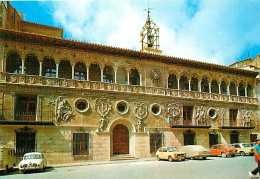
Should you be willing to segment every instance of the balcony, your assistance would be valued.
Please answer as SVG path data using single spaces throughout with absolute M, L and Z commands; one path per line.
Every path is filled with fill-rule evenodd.
M 0 125 L 54 125 L 55 120 L 53 111 L 47 111 L 28 113 L 24 113 L 11 110 L 3 110 L 2 112 L 1 110 L 0 121 Z
M 233 121 L 229 119 L 226 119 L 223 125 L 218 128 L 223 129 L 254 129 L 255 127 L 254 121 L 253 120 L 249 122 L 246 123 L 241 120 Z
M 181 90 L 165 88 L 153 87 L 141 86 L 129 85 L 114 83 L 109 83 L 90 81 L 85 81 L 70 79 L 54 78 L 38 76 L 34 76 L 19 74 L 15 74 L 0 72 L 0 84 L 21 84 L 31 86 L 38 86 L 59 87 L 71 89 L 90 90 L 100 91 L 117 92 L 122 93 L 143 94 L 161 96 L 168 96 L 174 98 L 179 98 L 192 99 L 204 101 L 214 101 L 236 103 L 246 103 L 251 104 L 258 105 L 258 99 L 256 98 L 240 96 L 225 95 L 221 94 L 209 93 L 193 91 Z
M 170 128 L 202 128 L 206 129 L 211 128 L 211 125 L 209 125 L 208 121 L 196 123 L 196 119 L 188 120 L 183 120 L 183 118 L 181 117 L 173 119 L 171 119 L 169 120 L 170 126 Z

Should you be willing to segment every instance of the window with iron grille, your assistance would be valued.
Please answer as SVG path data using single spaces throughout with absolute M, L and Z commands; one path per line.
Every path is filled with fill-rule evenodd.
M 155 153 L 161 146 L 162 148 L 162 134 L 160 133 L 150 133 L 150 153 Z
M 89 155 L 89 133 L 73 133 L 73 155 Z

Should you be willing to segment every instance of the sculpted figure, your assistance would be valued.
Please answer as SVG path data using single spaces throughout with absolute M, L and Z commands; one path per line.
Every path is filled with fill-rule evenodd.
M 69 118 L 70 116 L 74 115 L 72 110 L 70 106 L 68 104 L 67 100 L 65 99 L 61 96 L 57 98 L 56 105 L 56 117 L 58 121 L 62 120 L 66 122 Z
M 199 107 L 197 107 L 196 114 L 196 122 L 198 126 L 199 124 L 200 123 L 204 124 L 206 121 L 206 117 L 207 111 L 205 107 L 203 106 Z

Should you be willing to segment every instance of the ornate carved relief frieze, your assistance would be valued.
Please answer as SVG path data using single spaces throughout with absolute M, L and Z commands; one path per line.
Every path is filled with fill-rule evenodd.
M 198 106 L 194 108 L 196 109 L 195 117 L 196 121 L 196 125 L 201 125 L 199 124 L 206 125 L 207 123 L 207 113 L 208 109 L 206 107 L 202 106 Z
M 253 113 L 251 112 L 253 111 L 245 110 L 240 110 L 240 111 L 242 114 L 242 123 L 243 127 L 250 127 L 251 125 L 252 118 L 251 120 L 251 118 Z
M 167 105 L 167 111 L 170 124 L 171 123 L 173 123 L 177 124 L 178 122 L 179 117 L 181 113 L 181 105 L 177 103 L 172 103 Z
M 138 120 L 137 123 L 138 128 L 138 132 L 142 132 L 143 131 L 142 128 L 142 122 L 143 122 L 142 120 L 147 116 L 148 112 L 148 106 L 146 102 L 140 101 L 138 101 L 134 103 L 135 105 L 134 110 L 134 114 Z
M 73 112 L 73 111 L 68 102 L 66 98 L 65 100 L 63 96 L 60 96 L 56 99 L 55 114 L 55 115 L 57 119 L 58 124 L 61 120 L 67 122 L 71 117 L 75 115 Z

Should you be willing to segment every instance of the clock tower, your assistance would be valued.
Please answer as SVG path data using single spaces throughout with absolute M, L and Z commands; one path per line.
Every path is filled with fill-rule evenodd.
M 144 25 L 140 34 L 141 42 L 141 52 L 145 52 L 158 54 L 162 54 L 162 50 L 159 49 L 159 27 L 151 20 L 150 15 L 150 10 L 148 6 L 147 13 L 148 13 L 147 17 L 146 22 Z

